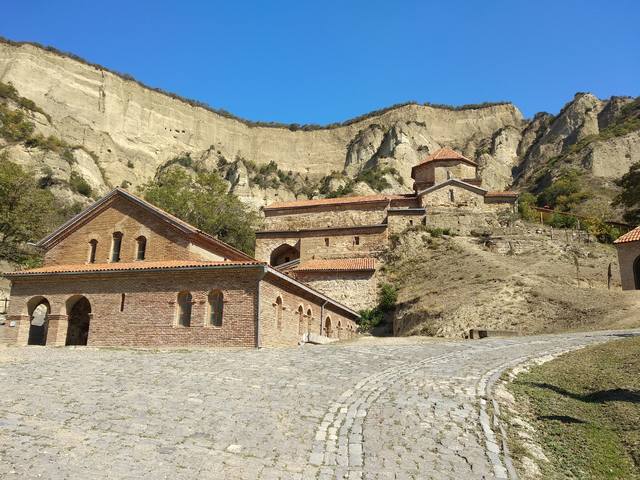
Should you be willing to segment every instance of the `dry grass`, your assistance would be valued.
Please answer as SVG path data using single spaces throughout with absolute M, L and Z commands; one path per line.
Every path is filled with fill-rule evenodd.
M 385 273 L 388 281 L 400 286 L 396 319 L 399 333 L 403 335 L 419 334 L 461 337 L 471 328 L 518 331 L 525 334 L 610 328 L 628 328 L 640 325 L 640 316 L 634 314 L 640 306 L 640 295 L 621 291 L 615 249 L 610 245 L 568 241 L 565 232 L 555 232 L 554 239 L 550 239 L 549 232 L 536 233 L 537 226 L 526 226 L 512 231 L 495 231 L 490 239 L 469 237 L 435 238 L 424 232 L 410 232 L 402 236 L 397 247 L 390 253 Z M 613 279 L 611 291 L 607 289 L 607 266 L 613 264 Z M 579 274 L 575 264 L 577 257 Z

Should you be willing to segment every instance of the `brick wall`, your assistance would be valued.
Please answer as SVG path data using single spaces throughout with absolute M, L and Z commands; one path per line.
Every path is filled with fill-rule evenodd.
M 274 347 L 295 345 L 299 343 L 302 334 L 308 331 L 319 335 L 321 331 L 321 306 L 323 302 L 302 291 L 294 291 L 290 288 L 285 289 L 282 281 L 269 275 L 260 284 L 260 345 L 266 347 Z M 356 323 L 337 310 L 324 307 L 324 319 L 329 315 L 334 323 L 340 321 L 345 331 L 334 330 L 333 338 L 348 338 L 355 333 Z M 301 305 L 304 313 L 302 330 L 300 326 L 298 310 Z M 281 308 L 281 321 L 278 323 L 278 312 Z M 307 310 L 312 310 L 312 317 L 307 316 Z M 282 299 L 282 304 L 278 303 L 278 298 Z
M 198 260 L 202 259 L 219 260 L 224 258 L 190 244 L 189 240 L 185 234 L 170 226 L 155 215 L 123 198 L 116 198 L 110 206 L 70 234 L 45 253 L 45 265 L 87 263 L 89 256 L 89 242 L 93 239 L 98 240 L 95 263 L 105 263 L 111 261 L 111 253 L 113 233 L 118 231 L 123 234 L 120 258 L 123 263 L 136 260 L 137 245 L 136 238 L 144 235 L 147 239 L 145 259 L 150 261 L 171 259 L 176 260 Z
M 372 308 L 377 304 L 377 278 L 374 272 L 316 272 L 294 271 L 290 273 L 297 279 L 341 303 L 356 311 Z
M 201 346 L 255 347 L 255 311 L 259 269 L 225 269 L 195 272 L 161 272 L 128 274 L 124 273 L 106 275 L 58 276 L 54 279 L 14 279 L 8 319 L 19 321 L 17 337 L 19 344 L 25 344 L 28 338 L 29 322 L 27 303 L 30 298 L 39 295 L 45 296 L 51 305 L 49 331 L 47 339 L 47 345 L 64 345 L 67 322 L 67 301 L 82 294 L 90 301 L 92 312 L 88 344 L 96 346 Z M 208 294 L 213 289 L 222 290 L 224 297 L 224 311 L 222 327 L 207 326 Z M 192 293 L 191 327 L 177 327 L 177 293 L 183 289 Z M 125 294 L 124 309 L 120 311 L 123 292 Z
M 623 290 L 636 290 L 634 268 L 634 264 L 639 257 L 640 259 L 640 242 L 630 242 L 616 245 L 618 256 L 621 280 Z

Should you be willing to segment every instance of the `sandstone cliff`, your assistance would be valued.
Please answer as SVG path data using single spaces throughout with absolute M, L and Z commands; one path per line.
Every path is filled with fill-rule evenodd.
M 74 162 L 67 161 L 56 153 L 0 139 L 0 147 L 11 159 L 30 167 L 49 179 L 60 195 L 82 201 L 83 196 L 66 188 L 73 175 L 84 178 L 96 195 L 118 185 L 135 187 L 147 181 L 174 159 L 189 157 L 182 167 L 220 170 L 240 198 L 258 208 L 271 201 L 318 195 L 321 185 L 330 190 L 346 178 L 356 178 L 363 170 L 376 169 L 383 171 L 389 189 L 409 191 L 411 187 L 410 168 L 434 149 L 447 145 L 478 161 L 485 189 L 534 188 L 542 172 L 552 178 L 555 171 L 548 164 L 585 139 L 592 140 L 571 162 L 597 179 L 608 194 L 616 189 L 611 181 L 625 173 L 640 153 L 640 136 L 637 131 L 599 141 L 598 134 L 615 122 L 628 99 L 600 100 L 589 94 L 579 94 L 555 117 L 544 113 L 525 121 L 516 106 L 507 103 L 456 109 L 413 104 L 383 110 L 339 125 L 312 128 L 254 124 L 144 86 L 134 80 L 61 53 L 33 45 L 0 41 L 0 82 L 13 84 L 21 96 L 31 99 L 40 110 L 28 112 L 40 133 L 57 137 L 73 147 Z M 359 184 L 356 192 L 372 191 L 369 185 Z M 270 164 L 274 168 L 259 171 Z

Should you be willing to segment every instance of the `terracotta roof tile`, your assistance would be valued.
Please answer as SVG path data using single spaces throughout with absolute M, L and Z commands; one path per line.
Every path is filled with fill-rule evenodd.
M 361 204 L 372 203 L 395 200 L 406 199 L 411 197 L 414 195 L 371 195 L 369 196 L 357 196 L 349 197 L 327 198 L 307 200 L 301 200 L 285 202 L 279 202 L 273 203 L 265 207 L 265 210 L 274 209 L 301 208 L 328 205 L 357 204 Z
M 617 244 L 640 241 L 640 227 L 638 227 L 619 237 L 614 243 Z
M 123 271 L 142 271 L 187 268 L 230 266 L 259 265 L 264 265 L 264 262 L 252 261 L 216 261 L 202 262 L 187 260 L 172 260 L 170 261 L 150 261 L 128 262 L 83 264 L 61 265 L 53 265 L 37 268 L 25 270 L 21 270 L 5 273 L 4 276 L 15 276 L 64 273 L 93 273 Z
M 516 192 L 502 191 L 488 191 L 485 196 L 490 197 L 517 197 L 519 194 Z
M 376 267 L 376 262 L 374 258 L 347 258 L 345 259 L 315 259 L 306 261 L 301 263 L 290 271 L 298 272 L 303 271 L 373 271 Z
M 461 160 L 472 164 L 477 165 L 476 162 L 471 160 L 459 153 L 450 148 L 446 147 L 438 150 L 432 154 L 427 157 L 421 164 L 422 164 L 434 161 L 457 160 Z

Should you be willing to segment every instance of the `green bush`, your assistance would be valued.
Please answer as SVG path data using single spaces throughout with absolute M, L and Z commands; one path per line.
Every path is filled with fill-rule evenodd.
M 547 222 L 550 226 L 556 228 L 573 228 L 577 226 L 578 222 L 577 218 L 573 216 L 569 215 L 565 215 L 557 213 L 554 213 L 551 217 Z
M 379 325 L 384 319 L 385 314 L 394 311 L 396 307 L 398 295 L 398 288 L 392 284 L 384 283 L 380 287 L 378 298 L 378 305 L 373 308 L 360 311 L 360 318 L 359 329 L 364 332 L 369 331 Z
M 540 193 L 537 200 L 539 206 L 547 206 L 554 209 L 559 209 L 563 211 L 569 211 L 577 205 L 587 199 L 591 196 L 585 189 L 582 182 L 582 173 L 575 169 L 567 169 L 558 176 L 553 182 Z
M 69 184 L 71 189 L 75 192 L 87 197 L 91 197 L 93 192 L 91 187 L 88 183 L 81 175 L 76 172 L 72 172 L 70 177 Z
M 179 169 L 171 169 L 163 172 L 152 181 L 142 186 L 141 190 L 146 200 L 206 232 L 224 241 L 249 254 L 253 253 L 255 237 L 255 232 L 259 227 L 259 218 L 257 213 L 247 207 L 234 195 L 228 192 L 227 183 L 215 172 L 208 173 L 200 172 L 194 177 Z
M 536 212 L 533 207 L 537 204 L 537 200 L 536 196 L 530 193 L 526 192 L 520 195 L 518 199 L 518 212 L 520 216 L 523 220 L 531 221 L 536 219 Z

